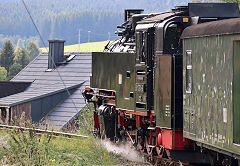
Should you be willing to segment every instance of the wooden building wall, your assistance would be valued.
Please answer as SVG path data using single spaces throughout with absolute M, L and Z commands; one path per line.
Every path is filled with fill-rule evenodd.
M 10 124 L 13 125 L 16 123 L 20 123 L 21 126 L 25 126 L 26 123 L 31 121 L 31 103 L 29 102 L 21 104 L 11 107 L 10 112 Z

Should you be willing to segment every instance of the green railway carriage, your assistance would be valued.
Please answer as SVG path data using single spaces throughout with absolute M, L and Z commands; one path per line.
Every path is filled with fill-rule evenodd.
M 185 29 L 182 35 L 183 43 L 183 108 L 184 120 L 183 118 L 184 137 L 196 141 L 201 147 L 205 147 L 234 157 L 240 159 L 240 18 L 232 19 L 217 21 L 191 26 Z

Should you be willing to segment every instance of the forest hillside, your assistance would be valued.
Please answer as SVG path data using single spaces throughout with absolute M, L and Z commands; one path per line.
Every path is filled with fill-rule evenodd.
M 58 38 L 66 40 L 66 45 L 77 44 L 79 40 L 79 29 L 80 31 L 80 43 L 109 40 L 107 39 L 113 40 L 117 37 L 113 34 L 116 30 L 116 26 L 122 23 L 124 18 L 123 13 L 124 9 L 134 9 L 139 8 L 145 10 L 145 13 L 154 12 L 161 12 L 169 10 L 175 6 L 186 5 L 189 0 L 152 0 L 150 1 L 144 0 L 100 0 L 29 0 L 24 0 L 46 44 L 48 39 Z M 13 42 L 15 46 L 19 38 L 21 38 L 23 43 L 27 44 L 31 40 L 38 41 L 41 48 L 43 45 L 39 40 L 39 36 L 28 15 L 21 0 L 0 0 L 0 48 L 2 47 L 5 40 L 10 38 Z

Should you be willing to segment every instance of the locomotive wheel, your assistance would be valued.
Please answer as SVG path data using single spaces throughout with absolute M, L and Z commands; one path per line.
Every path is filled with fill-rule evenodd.
M 146 136 L 145 141 L 146 150 L 148 155 L 152 155 L 153 148 L 149 146 L 148 140 Z
M 144 141 L 142 137 L 141 136 L 138 140 L 138 142 L 137 146 L 138 150 L 142 153 L 144 153 L 145 147 Z
M 162 158 L 164 153 L 164 147 L 160 146 L 161 147 L 155 147 L 156 149 L 156 153 L 157 151 L 158 156 Z
M 166 149 L 165 149 L 166 154 L 169 160 L 170 159 L 171 161 L 171 157 L 170 150 Z
M 171 160 L 172 160 L 170 150 L 166 149 L 162 146 L 160 144 L 160 147 L 155 147 L 156 149 L 156 151 L 159 157 L 164 158 L 162 157 L 167 158 Z

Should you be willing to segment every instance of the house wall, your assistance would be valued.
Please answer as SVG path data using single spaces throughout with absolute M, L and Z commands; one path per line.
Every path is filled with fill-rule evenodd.
M 9 109 L 4 107 L 3 107 L 1 108 L 0 109 L 0 124 L 8 124 L 9 120 Z
M 65 91 L 63 92 L 48 96 L 35 100 L 31 102 L 31 115 L 32 121 L 36 123 L 43 119 L 46 115 L 50 113 L 56 106 L 60 104 L 69 97 L 69 94 Z M 70 92 L 71 95 L 75 90 L 73 89 L 68 91 Z
M 20 125 L 24 126 L 28 121 L 30 124 L 31 118 L 31 103 L 29 102 L 21 104 L 11 107 L 9 111 L 10 124 L 13 125 L 20 123 Z

